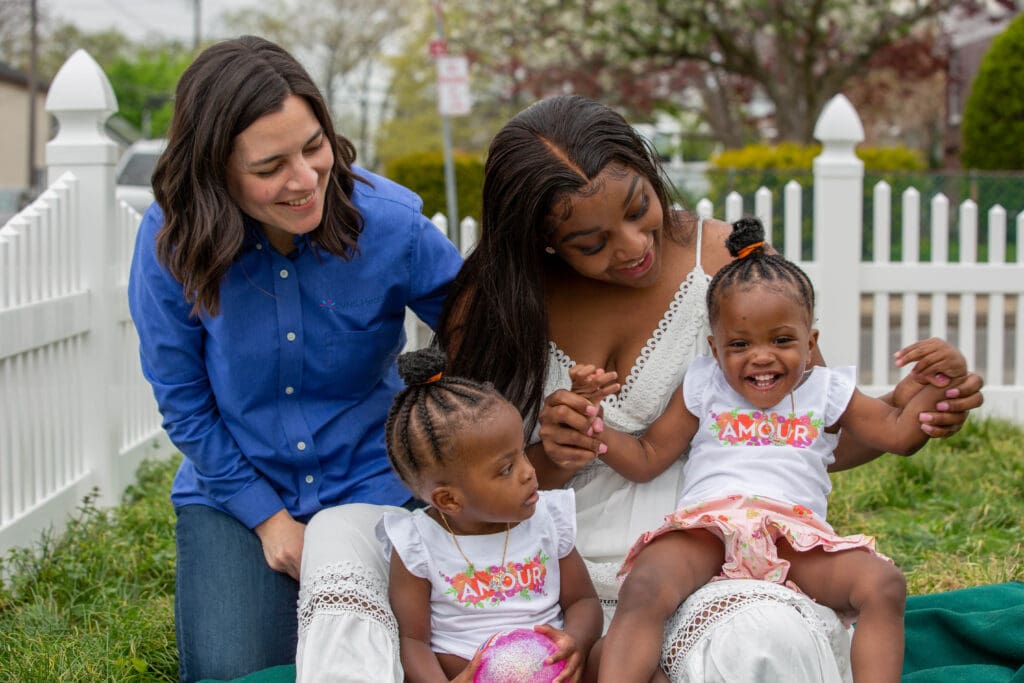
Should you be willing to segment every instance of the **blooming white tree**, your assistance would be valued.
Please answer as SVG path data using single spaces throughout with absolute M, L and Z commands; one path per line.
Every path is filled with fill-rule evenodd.
M 977 12 L 983 3 L 979 0 L 708 0 L 696 2 L 674 0 L 462 0 L 451 13 L 452 37 L 482 68 L 493 74 L 496 94 L 512 98 L 525 93 L 530 97 L 566 90 L 597 95 L 603 100 L 641 111 L 655 102 L 684 106 L 683 91 L 699 93 L 705 119 L 725 144 L 737 144 L 743 135 L 745 106 L 755 94 L 770 102 L 777 138 L 808 142 L 823 105 L 885 48 L 907 37 L 913 28 L 955 8 Z

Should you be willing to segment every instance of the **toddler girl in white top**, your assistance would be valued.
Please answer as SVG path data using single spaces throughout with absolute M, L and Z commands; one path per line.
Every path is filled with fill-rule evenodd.
M 492 634 L 513 628 L 533 628 L 552 639 L 559 649 L 547 660 L 568 662 L 556 681 L 579 681 L 590 649 L 601 633 L 602 612 L 584 564 L 574 547 L 576 528 L 572 491 L 539 491 L 534 469 L 524 453 L 523 423 L 517 410 L 490 385 L 443 374 L 444 355 L 433 348 L 403 354 L 397 363 L 406 388 L 395 397 L 385 430 L 391 465 L 418 498 L 431 506 L 411 513 L 397 512 L 384 516 L 377 529 L 390 557 L 389 598 L 399 626 L 401 658 L 407 681 L 471 681 L 479 662 L 478 649 Z
M 916 417 L 940 400 L 945 390 L 923 383 L 902 411 L 856 390 L 854 369 L 814 366 L 818 332 L 813 328 L 814 290 L 806 274 L 791 262 L 765 248 L 763 227 L 756 218 L 738 221 L 726 244 L 736 260 L 719 270 L 707 291 L 713 357 L 696 358 L 664 412 L 639 439 L 604 427 L 599 436 L 608 449 L 600 456 L 625 476 L 641 481 L 659 474 L 690 447 L 678 508 L 659 529 L 644 534 L 626 557 L 617 611 L 604 641 L 600 659 L 600 681 L 668 681 L 657 664 L 665 621 L 694 590 L 717 576 L 761 579 L 790 585 L 842 613 L 859 615 L 852 645 L 852 670 L 855 681 L 899 681 L 902 667 L 905 578 L 889 559 L 875 552 L 873 538 L 861 535 L 839 537 L 825 521 L 830 469 L 844 469 L 854 463 L 837 462 L 834 454 L 839 428 L 854 431 L 859 440 L 879 450 L 910 455 L 928 440 Z M 917 376 L 940 372 L 957 379 L 967 373 L 962 356 L 929 339 L 913 349 Z M 615 377 L 588 366 L 573 369 L 574 388 L 598 402 Z

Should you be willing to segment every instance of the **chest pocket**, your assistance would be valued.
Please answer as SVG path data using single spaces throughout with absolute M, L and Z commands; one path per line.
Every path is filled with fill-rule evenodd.
M 372 329 L 329 333 L 324 341 L 323 367 L 326 374 L 321 378 L 328 383 L 330 393 L 350 398 L 365 395 L 375 387 L 390 369 L 401 349 L 403 322 L 389 320 Z

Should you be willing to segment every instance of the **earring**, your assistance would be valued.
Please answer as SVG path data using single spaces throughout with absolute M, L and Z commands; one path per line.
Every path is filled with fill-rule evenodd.
M 546 246 L 544 250 L 546 253 L 552 255 L 556 253 L 555 249 L 554 248 L 550 246 Z

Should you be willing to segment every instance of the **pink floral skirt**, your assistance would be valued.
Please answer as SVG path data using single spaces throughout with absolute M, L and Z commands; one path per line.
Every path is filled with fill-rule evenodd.
M 657 529 L 645 533 L 631 548 L 619 573 L 620 579 L 629 572 L 639 552 L 657 537 L 669 532 L 690 529 L 706 529 L 721 539 L 725 547 L 724 562 L 720 578 L 759 579 L 789 586 L 799 591 L 787 578 L 790 563 L 778 556 L 776 541 L 783 537 L 795 551 L 807 551 L 820 546 L 829 553 L 864 547 L 875 555 L 891 563 L 891 559 L 874 550 L 874 537 L 863 535 L 838 536 L 829 525 L 807 508 L 759 496 L 729 495 L 686 506 L 665 517 L 665 523 Z

